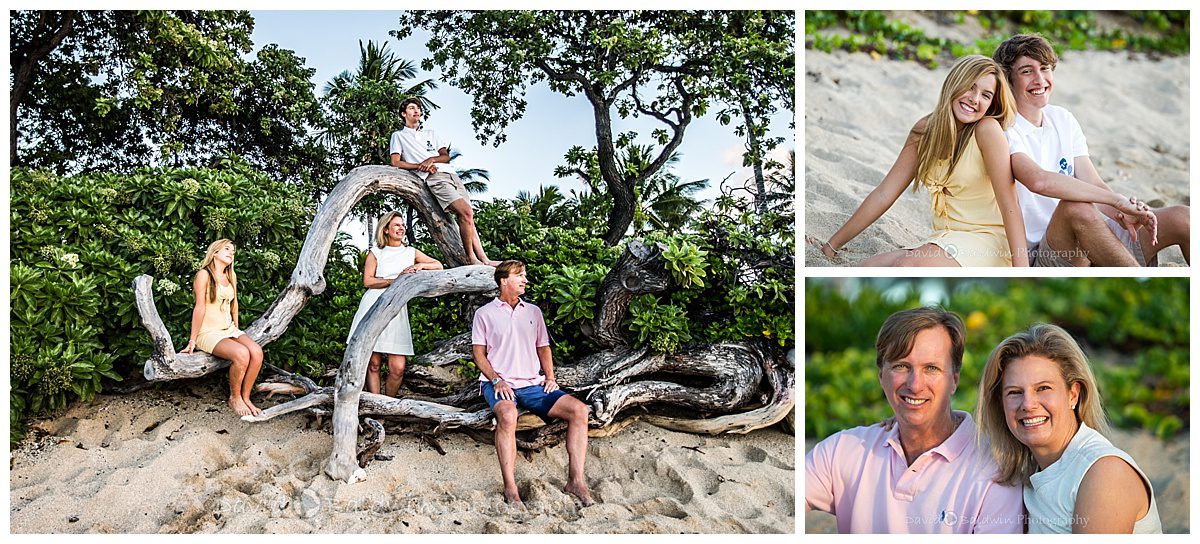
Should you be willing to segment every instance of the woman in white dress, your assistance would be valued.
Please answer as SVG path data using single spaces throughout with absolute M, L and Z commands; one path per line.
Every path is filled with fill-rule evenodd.
M 982 438 L 989 442 L 1000 470 L 996 481 L 1012 485 L 1023 483 L 1029 533 L 1162 533 L 1162 529 L 1151 482 L 1129 454 L 1113 445 L 1105 436 L 1109 432 L 1097 384 L 1089 364 L 1078 344 L 1066 331 L 1054 325 L 1039 324 L 1007 338 L 993 351 L 986 365 L 980 387 L 977 417 Z
M 398 212 L 392 211 L 380 218 L 375 235 L 376 247 L 369 250 L 364 264 L 363 282 L 366 289 L 350 328 L 352 336 L 359 323 L 381 294 L 402 274 L 409 274 L 424 270 L 439 270 L 443 268 L 441 263 L 418 250 L 404 244 L 406 229 L 404 217 Z M 413 355 L 413 349 L 407 309 L 406 305 L 388 325 L 375 343 L 368 368 L 365 389 L 373 393 L 380 393 L 380 373 L 383 355 L 387 354 L 389 371 L 386 383 L 386 395 L 395 397 L 402 383 L 406 364 L 406 356 Z

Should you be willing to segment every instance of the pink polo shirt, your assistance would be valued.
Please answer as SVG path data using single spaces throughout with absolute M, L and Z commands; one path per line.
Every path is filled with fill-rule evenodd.
M 472 331 L 472 344 L 485 346 L 488 360 L 495 371 L 513 388 L 518 388 L 542 384 L 545 378 L 540 374 L 541 366 L 537 354 L 537 347 L 549 346 L 549 338 L 542 312 L 537 306 L 522 300 L 514 307 L 498 299 L 478 308 L 474 316 Z M 480 381 L 487 381 L 486 377 L 481 374 Z
M 977 448 L 975 426 L 969 413 L 954 411 L 965 418 L 954 433 L 942 444 L 923 454 L 908 467 L 900 441 L 898 426 L 887 432 L 879 425 L 859 427 L 839 432 L 818 443 L 805 457 L 805 499 L 812 509 L 836 515 L 839 533 L 1021 533 L 1024 512 L 1021 487 L 1009 487 L 992 482 L 998 469 L 987 447 Z

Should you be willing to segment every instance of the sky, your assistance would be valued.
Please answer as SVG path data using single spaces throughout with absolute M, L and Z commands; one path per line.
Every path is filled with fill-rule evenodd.
M 475 138 L 470 117 L 471 96 L 442 82 L 439 70 L 418 73 L 418 79 L 433 78 L 440 86 L 427 97 L 441 108 L 427 113 L 426 127 L 433 129 L 463 154 L 453 164 L 457 169 L 480 168 L 490 171 L 489 190 L 478 199 L 513 198 L 521 190 L 537 193 L 539 185 L 557 185 L 564 193 L 586 187 L 578 178 L 555 178 L 553 171 L 569 148 L 576 145 L 589 149 L 596 145 L 591 107 L 582 96 L 568 97 L 550 91 L 544 82 L 527 90 L 527 107 L 524 116 L 506 128 L 507 141 L 496 148 Z M 251 56 L 267 44 L 277 44 L 305 59 L 305 65 L 316 70 L 312 81 L 319 96 L 328 82 L 342 71 L 356 69 L 360 56 L 359 41 L 386 42 L 397 57 L 419 61 L 429 56 L 425 45 L 428 35 L 419 30 L 400 42 L 387 33 L 397 28 L 403 11 L 251 11 L 255 21 L 252 37 L 255 48 Z M 710 187 L 700 197 L 710 199 L 718 195 L 717 183 L 732 173 L 739 184 L 752 176 L 741 164 L 744 141 L 733 133 L 733 126 L 721 126 L 712 115 L 692 121 L 679 150 L 680 160 L 672 171 L 684 181 L 710 179 Z M 795 148 L 794 130 L 789 127 L 793 113 L 784 111 L 773 117 L 769 135 L 785 137 L 780 154 Z M 614 115 L 614 134 L 633 129 L 648 139 L 652 129 L 662 126 L 656 121 L 622 121 Z

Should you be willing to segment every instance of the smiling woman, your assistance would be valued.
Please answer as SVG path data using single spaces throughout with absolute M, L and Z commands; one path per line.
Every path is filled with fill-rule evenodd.
M 1162 527 L 1150 480 L 1129 454 L 1113 446 L 1104 435 L 1109 433 L 1098 387 L 1089 363 L 1073 337 L 1056 325 L 1038 324 L 1003 341 L 990 355 L 980 386 L 978 417 L 983 435 L 989 440 L 1000 468 L 999 481 L 1024 485 L 1024 502 L 1029 514 L 1028 531 L 1032 533 L 1162 533 Z

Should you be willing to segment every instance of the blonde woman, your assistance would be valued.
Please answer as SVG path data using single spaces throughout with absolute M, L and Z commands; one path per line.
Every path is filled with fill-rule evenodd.
M 931 196 L 933 234 L 919 245 L 875 255 L 859 264 L 866 266 L 1028 266 L 1024 227 L 1011 170 L 1007 141 L 1003 133 L 1014 121 L 1015 102 L 1004 73 L 991 58 L 968 54 L 954 65 L 943 84 L 934 112 L 916 121 L 898 157 L 878 187 L 871 192 L 843 226 L 826 242 L 807 236 L 808 243 L 820 248 L 827 257 L 833 258 L 843 246 L 880 218 L 910 185 L 924 188 Z
M 1003 341 L 990 355 L 981 381 L 977 413 L 982 438 L 989 441 L 999 468 L 996 482 L 1011 485 L 1022 484 L 1029 533 L 1162 533 L 1161 524 L 1150 480 L 1127 453 L 1113 446 L 1105 436 L 1109 432 L 1097 384 L 1088 362 L 1075 340 L 1064 330 L 1054 325 L 1038 324 Z
M 195 348 L 231 362 L 229 376 L 230 396 L 227 402 L 238 416 L 258 415 L 262 412 L 250 401 L 250 393 L 262 366 L 263 354 L 261 346 L 238 328 L 237 280 L 233 265 L 236 248 L 232 240 L 222 239 L 211 243 L 193 282 L 195 301 L 188 344 L 179 353 L 192 353 Z
M 361 320 L 379 297 L 400 275 L 413 273 L 423 270 L 439 270 L 443 268 L 440 262 L 405 244 L 406 227 L 404 218 L 399 212 L 393 211 L 381 216 L 375 235 L 376 247 L 369 250 L 364 264 L 363 282 L 367 290 L 363 296 L 350 328 L 350 336 L 354 334 Z M 413 355 L 413 349 L 407 309 L 406 305 L 389 324 L 375 342 L 366 377 L 366 390 L 375 393 L 380 393 L 380 374 L 383 355 L 387 355 L 389 372 L 386 383 L 386 395 L 394 397 L 402 384 L 406 363 L 406 356 Z

